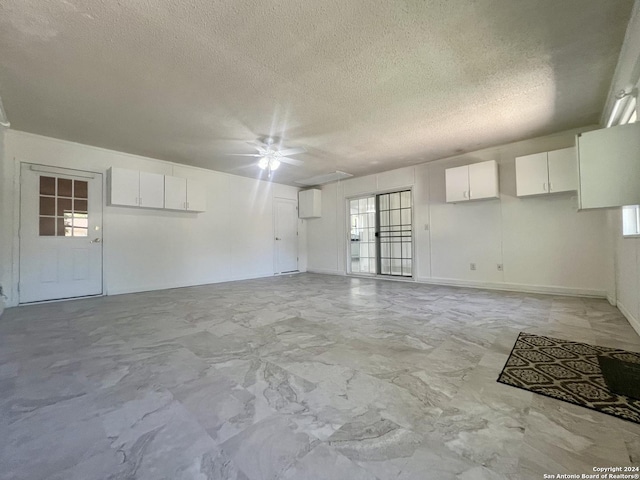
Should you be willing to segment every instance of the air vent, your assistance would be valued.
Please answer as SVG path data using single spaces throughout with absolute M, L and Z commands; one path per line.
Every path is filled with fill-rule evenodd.
M 308 186 L 312 186 L 321 185 L 337 181 L 343 179 L 348 178 L 354 175 L 344 172 L 340 171 L 336 171 L 331 173 L 318 175 L 301 180 L 295 181 L 295 183 L 302 185 Z

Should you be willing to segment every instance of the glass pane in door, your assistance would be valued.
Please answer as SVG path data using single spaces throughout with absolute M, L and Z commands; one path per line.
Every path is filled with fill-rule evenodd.
M 375 233 L 375 197 L 367 197 L 363 198 L 350 200 L 349 204 L 350 218 L 350 246 L 349 256 L 351 273 L 376 274 L 377 249 Z
M 46 236 L 84 237 L 88 236 L 88 212 L 87 208 L 88 182 L 84 180 L 77 180 L 65 178 L 59 178 L 40 175 L 39 196 L 40 207 L 39 212 L 39 236 Z

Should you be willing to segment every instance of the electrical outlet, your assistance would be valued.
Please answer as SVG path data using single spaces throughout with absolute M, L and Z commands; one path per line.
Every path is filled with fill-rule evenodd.
M 497 270 L 499 271 L 503 271 L 503 264 L 497 264 Z
M 4 296 L 3 289 L 3 288 L 0 284 L 0 297 Z
M 470 270 L 475 271 L 476 269 L 476 264 L 474 263 L 470 263 Z

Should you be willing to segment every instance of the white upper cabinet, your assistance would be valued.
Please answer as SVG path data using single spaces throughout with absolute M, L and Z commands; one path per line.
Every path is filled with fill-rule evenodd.
M 453 203 L 474 200 L 486 199 L 499 197 L 498 174 L 498 169 L 497 162 L 492 160 L 484 162 L 447 169 L 445 171 L 446 193 L 446 202 Z
M 548 171 L 547 152 L 544 152 L 515 158 L 516 170 L 516 186 L 517 196 L 524 196 L 548 193 Z
M 206 211 L 207 206 L 206 193 L 206 186 L 200 181 L 192 179 L 187 179 L 187 188 L 186 207 L 187 211 L 202 212 Z
M 181 177 L 165 176 L 165 208 L 175 210 L 183 210 L 197 212 L 201 212 L 206 211 L 206 189 L 204 184 L 198 180 L 186 179 Z
M 547 152 L 543 152 L 515 158 L 516 168 L 516 186 L 517 196 L 524 196 L 571 191 L 577 190 L 578 179 L 577 174 L 577 161 L 574 147 Z
M 206 211 L 207 203 L 206 188 L 203 182 L 196 180 L 113 167 L 108 170 L 108 201 L 109 205 L 157 208 L 198 212 Z
M 466 201 L 468 200 L 469 180 L 469 169 L 467 165 L 459 167 L 451 168 L 445 170 L 446 196 L 446 202 L 455 202 Z
M 153 208 L 163 208 L 164 204 L 164 177 L 160 174 L 149 173 L 126 169 L 111 167 L 108 173 L 109 186 L 108 190 L 109 194 L 109 204 L 121 206 L 133 206 Z
M 495 198 L 499 198 L 498 175 L 497 161 L 488 161 L 469 165 L 469 200 Z
M 640 122 L 636 123 L 588 132 L 578 135 L 579 185 L 579 201 L 581 209 L 614 207 L 640 204 Z
M 165 186 L 165 196 L 164 200 L 166 209 L 179 210 L 186 210 L 187 181 L 185 178 L 169 176 L 164 176 Z
M 317 218 L 321 217 L 321 189 L 310 189 L 298 192 L 298 216 L 302 219 Z
M 112 167 L 108 171 L 108 204 L 116 206 L 139 206 L 139 171 Z
M 139 206 L 151 208 L 164 208 L 164 175 L 144 172 L 139 172 Z
M 548 152 L 549 187 L 550 193 L 570 191 L 576 191 L 578 188 L 578 182 L 577 159 L 575 147 L 571 147 L 563 149 Z

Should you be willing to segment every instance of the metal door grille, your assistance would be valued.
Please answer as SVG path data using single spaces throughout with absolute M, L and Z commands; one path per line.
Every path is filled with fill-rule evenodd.
M 378 273 L 382 275 L 412 277 L 412 205 L 411 190 L 392 193 L 377 195 L 378 226 L 378 240 L 379 246 Z

